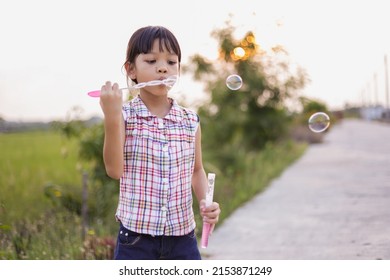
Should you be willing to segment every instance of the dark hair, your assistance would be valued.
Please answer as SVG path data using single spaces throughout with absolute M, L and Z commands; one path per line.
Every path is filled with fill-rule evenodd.
M 136 59 L 139 54 L 144 53 L 149 53 L 153 46 L 154 41 L 157 39 L 159 40 L 159 50 L 163 52 L 164 46 L 167 51 L 175 53 L 178 57 L 179 65 L 180 68 L 181 56 L 181 51 L 180 46 L 176 38 L 172 32 L 166 28 L 161 26 L 146 26 L 135 31 L 129 40 L 126 55 L 126 60 L 123 66 L 134 64 Z M 133 82 L 137 83 L 137 81 L 132 79 Z

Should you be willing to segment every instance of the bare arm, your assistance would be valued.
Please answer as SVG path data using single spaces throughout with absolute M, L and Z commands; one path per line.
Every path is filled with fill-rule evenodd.
M 208 186 L 208 183 L 205 171 L 203 165 L 202 161 L 201 138 L 201 129 L 199 125 L 195 138 L 195 162 L 194 171 L 192 179 L 192 184 L 195 195 L 199 203 L 200 210 L 201 215 L 204 221 L 213 224 L 217 224 L 220 212 L 219 204 L 217 202 L 213 202 L 213 204 L 208 207 L 205 206 L 205 197 Z
M 201 142 L 201 133 L 200 124 L 196 132 L 195 139 L 195 161 L 194 170 L 192 178 L 192 184 L 195 195 L 199 203 L 203 198 L 204 200 L 205 196 L 207 188 L 207 179 L 205 171 L 203 165 L 202 161 Z
M 101 105 L 104 115 L 104 127 L 105 133 L 104 138 L 103 157 L 107 175 L 115 179 L 119 179 L 123 173 L 123 149 L 125 138 L 125 126 L 122 114 L 122 94 L 116 82 L 111 88 L 111 83 L 107 82 L 101 89 L 100 105 Z

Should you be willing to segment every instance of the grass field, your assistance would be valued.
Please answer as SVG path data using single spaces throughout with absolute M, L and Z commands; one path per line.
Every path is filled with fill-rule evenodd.
M 64 138 L 59 132 L 49 131 L 37 131 L 31 132 L 0 134 L 0 233 L 3 237 L 0 244 L 0 258 L 12 259 L 16 258 L 39 259 L 53 259 L 72 258 L 71 253 L 55 249 L 54 244 L 60 242 L 58 233 L 61 232 L 72 239 L 71 244 L 75 243 L 75 238 L 80 245 L 80 233 L 74 234 L 77 226 L 64 229 L 60 219 L 77 219 L 71 215 L 65 215 L 57 212 L 52 203 L 45 195 L 45 186 L 49 184 L 55 184 L 77 188 L 81 186 L 81 165 L 78 161 L 77 143 Z M 65 239 L 60 243 L 67 244 Z M 73 230 L 72 234 L 66 234 Z
M 50 201 L 45 198 L 44 193 L 44 188 L 46 184 L 51 183 L 66 185 L 81 185 L 81 175 L 80 166 L 77 162 L 77 149 L 76 142 L 66 139 L 58 133 L 54 132 L 23 132 L 25 133 L 4 134 L 0 134 L 0 202 L 2 207 L 1 218 L 1 223 L 8 223 L 16 219 L 37 217 L 45 208 L 50 207 Z
M 113 233 L 114 213 L 109 213 L 109 221 L 113 221 L 111 225 L 105 221 L 90 226 L 86 239 L 82 239 L 81 235 L 82 229 L 80 216 L 56 206 L 45 194 L 45 187 L 50 184 L 60 185 L 65 189 L 73 189 L 80 193 L 82 182 L 82 171 L 87 165 L 78 161 L 78 143 L 74 140 L 69 140 L 56 131 L 0 134 L 0 259 L 102 259 L 111 258 L 112 241 L 115 240 Z M 266 187 L 272 179 L 276 177 L 304 152 L 306 145 L 292 142 L 271 144 L 258 153 L 249 154 L 237 152 L 237 167 L 223 174 L 218 170 L 217 163 L 207 162 L 208 155 L 204 152 L 205 166 L 206 171 L 217 173 L 215 196 L 223 211 L 220 218 L 221 222 L 238 207 Z M 193 206 L 197 213 L 197 201 Z M 201 224 L 197 214 L 197 223 Z M 202 231 L 198 225 L 197 232 Z

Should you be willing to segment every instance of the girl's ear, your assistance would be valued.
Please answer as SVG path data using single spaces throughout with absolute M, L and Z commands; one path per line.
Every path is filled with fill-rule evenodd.
M 130 79 L 135 80 L 136 78 L 135 69 L 134 65 L 129 62 L 126 62 L 125 67 L 128 77 L 130 77 Z

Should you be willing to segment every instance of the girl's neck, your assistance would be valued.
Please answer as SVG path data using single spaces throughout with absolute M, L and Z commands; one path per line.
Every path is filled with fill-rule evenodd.
M 169 112 L 171 108 L 171 103 L 169 99 L 166 95 L 164 96 L 157 96 L 150 94 L 140 92 L 140 97 L 143 102 L 151 113 L 159 118 L 164 118 Z

